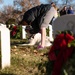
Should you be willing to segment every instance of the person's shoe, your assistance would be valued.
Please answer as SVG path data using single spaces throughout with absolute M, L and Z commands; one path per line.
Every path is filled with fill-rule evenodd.
M 37 48 L 39 50 L 43 50 L 45 48 L 39 45 Z

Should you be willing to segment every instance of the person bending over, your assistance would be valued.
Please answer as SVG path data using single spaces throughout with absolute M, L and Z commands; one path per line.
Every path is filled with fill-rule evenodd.
M 57 18 L 57 8 L 55 4 L 43 4 L 39 5 L 30 9 L 24 13 L 23 18 L 19 23 L 19 25 L 23 25 L 30 26 L 30 29 L 25 31 L 29 32 L 31 34 L 35 34 L 39 32 L 41 33 L 41 45 L 37 47 L 39 48 L 37 49 L 43 49 L 45 46 L 46 33 L 46 29 L 49 25 L 51 21 L 53 18 Z

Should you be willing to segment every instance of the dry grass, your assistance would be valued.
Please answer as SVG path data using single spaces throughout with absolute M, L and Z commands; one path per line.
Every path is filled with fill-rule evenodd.
M 0 75 L 51 75 L 52 70 L 53 66 L 53 62 L 49 61 L 48 56 L 48 54 L 47 54 L 50 49 L 51 48 L 47 48 L 43 50 L 39 51 L 36 49 L 36 46 L 22 46 L 24 47 L 20 46 L 16 46 L 17 43 L 24 43 L 25 40 L 11 40 L 11 66 L 9 67 L 4 68 L 6 69 L 0 70 Z M 74 61 L 75 57 L 74 53 L 72 57 L 71 58 L 73 59 L 69 59 L 63 67 L 62 72 L 62 74 L 60 75 L 74 75 L 75 73 L 75 63 L 74 65 L 75 59 Z

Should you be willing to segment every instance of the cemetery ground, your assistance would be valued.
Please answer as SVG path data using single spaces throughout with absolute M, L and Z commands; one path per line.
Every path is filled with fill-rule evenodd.
M 0 75 L 51 75 L 53 67 L 53 63 L 55 62 L 50 61 L 48 58 L 48 52 L 50 49 L 50 47 L 48 47 L 43 50 L 39 50 L 39 51 L 35 48 L 37 48 L 36 44 L 35 46 L 20 46 L 16 44 L 22 44 L 27 42 L 27 40 L 25 40 L 15 39 L 17 40 L 11 39 L 11 66 L 10 67 L 6 67 L 5 69 L 0 70 Z M 61 75 L 75 75 L 75 50 L 72 55 L 68 61 L 63 65 Z

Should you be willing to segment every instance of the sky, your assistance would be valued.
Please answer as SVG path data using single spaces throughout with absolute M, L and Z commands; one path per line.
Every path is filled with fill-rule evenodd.
M 11 5 L 13 4 L 13 0 L 4 0 L 4 4 L 6 5 L 10 4 L 8 5 Z
M 40 0 L 41 3 L 47 3 L 47 0 Z
M 13 5 L 13 0 L 3 0 L 3 2 L 4 3 L 0 4 L 0 8 L 4 5 Z
M 3 4 L 0 4 L 0 8 L 4 5 L 13 5 L 13 0 L 4 0 Z M 46 0 L 40 0 L 41 3 L 47 3 Z

